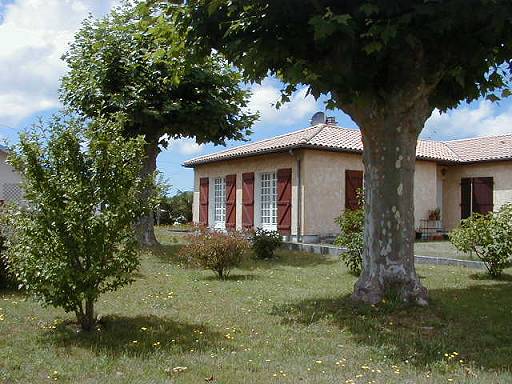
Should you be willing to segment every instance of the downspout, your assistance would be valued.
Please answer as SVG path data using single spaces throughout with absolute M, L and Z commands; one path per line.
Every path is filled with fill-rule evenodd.
M 296 236 L 297 242 L 301 243 L 302 241 L 301 228 L 302 214 L 301 216 L 302 197 L 302 193 L 301 162 L 300 158 L 297 157 L 296 163 L 297 173 L 297 229 Z

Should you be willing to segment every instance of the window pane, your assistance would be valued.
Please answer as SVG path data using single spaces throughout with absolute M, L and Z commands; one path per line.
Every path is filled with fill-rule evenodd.
M 263 226 L 275 226 L 277 223 L 277 196 L 276 173 L 262 173 L 261 176 L 261 222 Z
M 219 177 L 215 178 L 214 185 L 214 222 L 217 224 L 221 223 L 225 223 L 226 207 L 226 198 L 225 181 L 225 177 Z

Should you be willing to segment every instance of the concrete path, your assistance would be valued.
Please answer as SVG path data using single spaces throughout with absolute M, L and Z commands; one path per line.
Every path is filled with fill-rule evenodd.
M 337 256 L 346 250 L 343 248 L 328 244 L 312 244 L 292 242 L 284 242 L 282 247 L 289 250 L 333 256 Z M 460 266 L 477 269 L 485 269 L 484 263 L 480 261 L 466 260 L 438 257 L 415 255 L 415 262 L 418 264 L 426 264 L 449 265 Z

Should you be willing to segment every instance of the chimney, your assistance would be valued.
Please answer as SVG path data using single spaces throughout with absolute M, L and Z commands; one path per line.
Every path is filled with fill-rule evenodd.
M 325 124 L 326 122 L 326 120 L 324 112 L 316 112 L 312 117 L 310 123 L 311 126 L 314 126 L 320 124 Z
M 336 120 L 334 116 L 330 116 L 325 119 L 325 123 L 329 125 L 335 125 L 337 124 Z

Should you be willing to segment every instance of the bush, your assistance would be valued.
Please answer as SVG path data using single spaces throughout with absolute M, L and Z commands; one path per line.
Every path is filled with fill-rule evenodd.
M 160 224 L 163 225 L 173 225 L 177 223 L 183 224 L 192 222 L 192 212 L 193 192 L 185 191 L 186 192 L 178 191 L 177 194 L 171 197 L 165 196 L 162 200 L 159 206 Z
M 206 229 L 201 229 L 193 235 L 188 236 L 189 243 L 180 250 L 179 257 L 184 260 L 187 264 L 200 268 L 209 269 L 216 273 L 220 279 L 225 279 L 230 274 L 231 269 L 240 265 L 246 252 L 250 246 L 249 242 L 242 233 L 234 231 L 232 232 L 224 232 L 212 231 L 210 232 Z
M 254 252 L 255 257 L 259 259 L 269 259 L 273 257 L 276 249 L 282 245 L 282 239 L 280 234 L 276 231 L 268 231 L 258 228 L 254 233 L 252 237 L 252 248 Z
M 505 268 L 510 265 L 510 257 L 512 257 L 512 204 L 506 204 L 497 212 L 492 212 L 486 215 L 474 214 L 468 218 L 461 221 L 460 225 L 450 233 L 450 240 L 455 247 L 460 251 L 475 254 L 480 260 L 484 262 L 490 276 L 496 278 L 500 276 Z
M 340 235 L 336 238 L 335 243 L 337 245 L 346 248 L 346 251 L 341 254 L 340 257 L 351 273 L 358 275 L 361 273 L 362 267 L 363 241 L 364 219 L 364 209 L 350 210 L 346 209 L 342 215 L 336 218 L 336 222 L 340 227 Z
M 7 260 L 5 256 L 4 255 L 5 247 L 4 249 L 4 244 L 5 240 L 2 234 L 0 234 L 0 288 L 3 288 L 8 287 L 11 280 L 8 272 L 7 265 Z
M 121 136 L 122 124 L 99 120 L 86 125 L 81 121 L 63 117 L 56 117 L 46 126 L 42 126 L 20 136 L 20 142 L 8 159 L 22 175 L 26 206 L 13 206 L 6 218 L 9 229 L 7 236 L 7 258 L 9 262 L 9 271 L 24 288 L 44 304 L 63 308 L 67 312 L 74 312 L 83 330 L 91 330 L 96 322 L 94 304 L 102 293 L 114 290 L 132 281 L 132 273 L 138 266 L 138 250 L 133 227 L 143 210 L 140 197 L 144 184 L 139 176 L 142 165 L 144 138 L 125 139 Z

